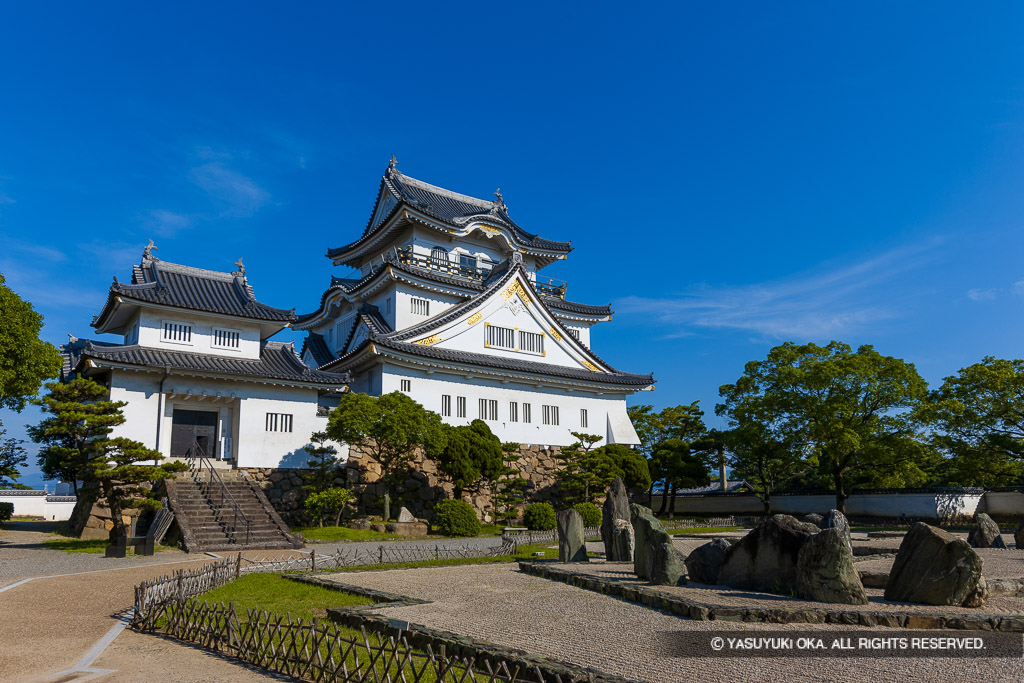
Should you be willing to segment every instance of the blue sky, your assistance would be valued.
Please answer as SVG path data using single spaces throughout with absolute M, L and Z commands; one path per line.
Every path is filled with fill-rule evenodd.
M 313 310 L 333 270 L 323 252 L 356 238 L 364 226 L 390 153 L 408 175 L 483 198 L 500 186 L 512 216 L 527 229 L 576 246 L 569 259 L 544 271 L 569 282 L 569 299 L 614 305 L 616 318 L 595 331 L 594 350 L 622 370 L 656 373 L 657 389 L 636 398 L 660 407 L 699 399 L 711 414 L 719 385 L 736 380 L 745 363 L 785 340 L 866 344 L 913 362 L 932 384 L 986 355 L 1020 358 L 1024 304 L 1024 192 L 1024 10 L 1017 5 L 944 3 L 567 3 L 561 4 L 343 3 L 110 3 L 8 3 L 0 17 L 0 274 L 46 316 L 45 339 L 60 344 L 69 332 L 85 337 L 113 275 L 126 280 L 150 237 L 165 260 L 225 270 L 241 255 L 259 298 L 274 306 Z M 15 437 L 38 414 L 0 415 Z

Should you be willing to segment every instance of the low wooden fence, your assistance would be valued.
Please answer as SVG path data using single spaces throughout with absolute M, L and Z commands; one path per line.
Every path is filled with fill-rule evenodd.
M 405 638 L 368 632 L 362 628 L 356 636 L 330 622 L 295 620 L 259 610 L 249 610 L 240 618 L 233 605 L 213 604 L 187 599 L 168 602 L 151 612 L 146 627 L 291 677 L 315 681 L 358 681 L 368 683 L 446 683 L 570 683 L 594 680 L 590 677 L 559 676 L 525 663 L 520 664 L 482 654 L 466 657 L 447 655 L 443 647 L 438 651 L 429 646 L 419 650 L 411 647 Z
M 502 535 L 503 542 L 510 543 L 514 543 L 518 545 L 526 544 L 549 543 L 558 543 L 557 529 L 552 530 L 536 531 L 526 531 L 513 533 L 507 532 Z M 601 527 L 585 527 L 584 532 L 584 538 L 600 538 L 601 534 Z

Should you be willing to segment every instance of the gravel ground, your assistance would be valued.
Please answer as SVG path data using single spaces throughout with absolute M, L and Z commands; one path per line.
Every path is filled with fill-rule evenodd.
M 520 573 L 514 565 L 498 564 L 372 572 L 352 572 L 333 576 L 337 581 L 432 601 L 428 604 L 394 608 L 377 608 L 382 615 L 453 632 L 634 680 L 671 683 L 691 677 L 704 681 L 851 681 L 876 683 L 880 680 L 921 681 L 958 681 L 975 677 L 997 681 L 1021 681 L 1021 658 L 1009 658 L 977 660 L 948 658 L 886 659 L 860 657 L 851 659 L 738 657 L 727 658 L 669 657 L 659 645 L 661 634 L 679 631 L 707 633 L 729 631 L 776 635 L 807 629 L 806 625 L 775 625 L 690 621 L 590 591 Z M 899 635 L 901 630 L 874 628 L 861 630 L 874 636 Z M 839 630 L 835 626 L 819 625 L 814 629 L 823 633 Z
M 741 606 L 801 608 L 822 608 L 823 603 L 809 601 L 787 596 L 698 584 L 690 584 L 683 586 L 659 586 L 658 591 L 708 605 L 725 606 Z M 982 608 L 972 608 L 910 604 L 884 601 L 884 589 L 865 588 L 869 601 L 868 605 L 841 605 L 842 610 L 863 611 L 937 613 L 974 615 L 989 614 L 1024 614 L 1024 598 L 1000 596 L 989 598 Z M 589 574 L 622 583 L 649 586 L 647 582 L 639 581 L 633 572 L 631 563 L 590 562 L 574 564 L 554 564 L 553 566 L 571 571 Z
M 1008 549 L 996 549 L 986 548 L 976 550 L 983 562 L 983 575 L 988 579 L 1019 579 L 1024 578 L 1024 550 Z M 878 559 L 859 561 L 854 564 L 859 571 L 888 573 L 894 561 L 894 556 Z

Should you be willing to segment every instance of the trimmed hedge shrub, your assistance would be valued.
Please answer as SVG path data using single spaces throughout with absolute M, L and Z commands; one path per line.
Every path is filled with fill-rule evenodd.
M 449 499 L 439 502 L 434 508 L 435 517 L 434 522 L 435 528 L 445 535 L 469 537 L 479 535 L 481 528 L 480 522 L 473 507 L 469 504 L 461 500 Z
M 581 516 L 583 520 L 584 527 L 600 527 L 602 520 L 602 511 L 596 504 L 588 502 L 574 504 L 573 509 L 577 511 Z
M 526 506 L 523 516 L 523 523 L 529 530 L 548 530 L 555 529 L 557 524 L 555 511 L 551 504 L 545 503 L 532 503 Z
M 13 515 L 14 509 L 13 503 L 9 502 L 2 502 L 0 505 L 0 523 L 10 520 Z

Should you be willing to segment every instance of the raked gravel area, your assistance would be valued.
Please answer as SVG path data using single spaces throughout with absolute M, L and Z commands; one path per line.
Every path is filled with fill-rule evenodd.
M 705 681 L 783 681 L 793 683 L 800 681 L 961 681 L 966 680 L 1021 681 L 1022 661 L 1020 657 L 983 659 L 932 658 L 882 659 L 859 657 L 851 659 L 739 657 L 722 658 L 674 657 L 666 655 L 658 644 L 662 634 L 674 632 L 743 632 L 776 635 L 807 629 L 807 625 L 772 625 L 688 620 L 587 590 L 527 575 L 510 563 L 453 567 L 345 573 L 325 576 L 342 583 L 409 596 L 430 602 L 413 606 L 377 608 L 382 615 L 464 635 L 633 680 L 670 683 L 691 679 Z M 894 636 L 904 632 L 898 629 L 859 629 L 874 636 Z M 812 628 L 823 633 L 838 630 L 836 626 L 818 625 Z

